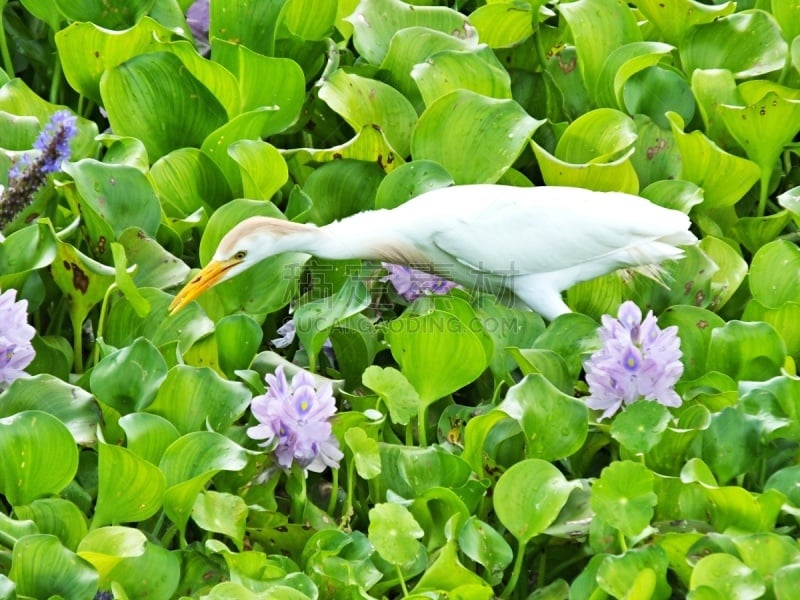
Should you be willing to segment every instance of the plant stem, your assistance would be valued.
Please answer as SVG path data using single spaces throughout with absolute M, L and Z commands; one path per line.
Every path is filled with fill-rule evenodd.
M 763 172 L 760 182 L 760 192 L 758 206 L 758 217 L 765 217 L 766 205 L 767 205 L 768 193 L 769 177 L 764 177 Z
M 421 404 L 418 411 L 418 441 L 420 447 L 426 447 L 427 445 L 426 425 L 427 415 L 426 417 L 427 410 L 427 406 Z
M 83 360 L 82 323 L 77 323 L 71 318 L 73 333 L 73 350 L 74 348 L 73 365 L 74 371 L 79 374 L 83 373 L 84 367 Z
M 338 494 L 339 484 L 339 469 L 332 469 L 332 482 L 330 496 L 327 508 L 327 513 L 333 517 L 334 512 L 336 507 L 336 503 Z
M 514 589 L 516 588 L 521 571 L 525 553 L 525 550 L 527 542 L 520 540 L 518 550 L 511 575 L 509 580 L 500 597 L 504 599 L 509 598 Z
M 14 69 L 7 43 L 3 22 L 2 15 L 7 4 L 7 0 L 0 0 L 0 52 L 2 55 L 4 69 L 9 77 L 13 78 L 15 75 Z
M 397 563 L 395 566 L 400 583 L 403 593 L 403 597 L 408 597 L 408 590 L 400 567 Z

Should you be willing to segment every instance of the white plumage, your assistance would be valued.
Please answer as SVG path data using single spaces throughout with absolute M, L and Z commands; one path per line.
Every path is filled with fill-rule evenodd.
M 221 241 L 212 261 L 177 295 L 170 308 L 174 312 L 215 284 L 231 277 L 269 256 L 288 251 L 306 252 L 322 258 L 337 259 L 358 258 L 399 263 L 434 272 L 469 288 L 496 290 L 503 285 L 529 307 L 549 319 L 569 311 L 560 293 L 577 283 L 623 268 L 658 264 L 665 260 L 681 258 L 683 251 L 676 246 L 696 243 L 696 237 L 689 231 L 690 219 L 681 212 L 660 207 L 642 198 L 629 194 L 550 186 L 526 188 L 484 184 L 451 187 L 435 190 L 421 195 L 392 210 L 367 211 L 321 227 L 261 217 L 247 219 L 232 229 Z

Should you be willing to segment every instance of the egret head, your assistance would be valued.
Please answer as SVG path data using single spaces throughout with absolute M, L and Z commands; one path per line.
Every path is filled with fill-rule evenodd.
M 221 240 L 210 262 L 193 278 L 185 285 L 175 297 L 169 307 L 170 314 L 174 314 L 210 288 L 241 273 L 268 257 L 290 250 L 286 245 L 287 240 L 302 232 L 307 232 L 311 226 L 268 217 L 251 217 L 233 227 Z

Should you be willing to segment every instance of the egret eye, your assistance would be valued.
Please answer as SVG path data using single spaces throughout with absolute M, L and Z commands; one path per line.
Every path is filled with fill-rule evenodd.
M 243 260 L 247 255 L 247 251 L 242 250 L 237 252 L 234 256 L 235 260 Z

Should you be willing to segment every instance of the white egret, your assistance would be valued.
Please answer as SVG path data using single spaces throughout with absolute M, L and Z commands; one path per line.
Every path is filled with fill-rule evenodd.
M 697 238 L 689 231 L 690 219 L 683 213 L 655 205 L 641 197 L 615 192 L 599 192 L 576 188 L 547 186 L 528 188 L 483 184 L 450 187 L 427 192 L 391 210 L 368 210 L 321 227 L 265 217 L 249 217 L 234 227 L 222 239 L 211 261 L 176 295 L 169 309 L 173 314 L 212 286 L 231 278 L 268 257 L 285 252 L 302 252 L 326 259 L 363 259 L 403 264 L 440 275 L 470 289 L 496 290 L 504 286 L 527 306 L 549 319 L 570 311 L 560 293 L 573 285 L 622 268 L 655 265 L 684 255 L 678 246 L 697 243 Z

